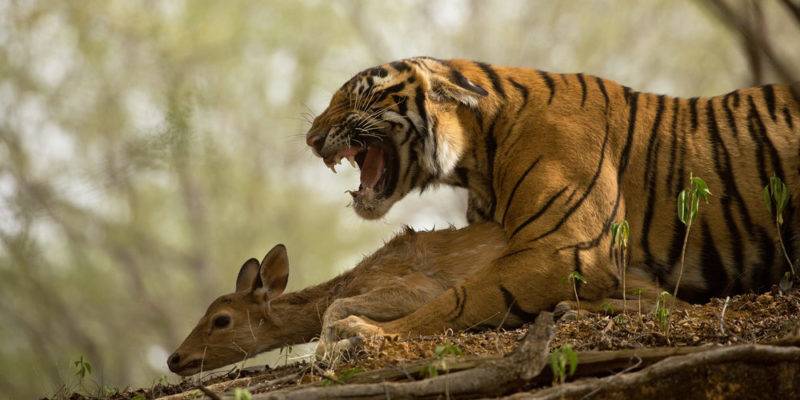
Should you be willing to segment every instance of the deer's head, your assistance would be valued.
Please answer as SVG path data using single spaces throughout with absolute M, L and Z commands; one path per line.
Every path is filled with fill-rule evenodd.
M 297 342 L 296 333 L 291 330 L 292 322 L 287 320 L 287 313 L 277 313 L 273 311 L 274 300 L 282 294 L 286 286 L 288 278 L 288 259 L 285 246 L 278 244 L 260 262 L 256 259 L 249 259 L 242 266 L 237 276 L 235 292 L 220 297 L 213 301 L 194 329 L 167 361 L 170 370 L 182 376 L 186 376 L 234 363 L 268 350 Z

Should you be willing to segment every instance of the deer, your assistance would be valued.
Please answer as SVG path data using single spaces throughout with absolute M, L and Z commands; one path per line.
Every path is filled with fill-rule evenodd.
M 410 314 L 485 266 L 500 255 L 506 245 L 505 235 L 499 225 L 492 223 L 481 223 L 458 229 L 453 228 L 431 231 L 417 231 L 407 228 L 374 253 L 366 257 L 352 269 L 326 282 L 294 292 L 285 292 L 289 276 L 289 263 L 286 246 L 279 244 L 273 247 L 260 262 L 254 258 L 246 260 L 238 272 L 234 292 L 220 296 L 209 305 L 204 315 L 176 351 L 168 357 L 167 364 L 172 372 L 184 376 L 222 367 L 276 348 L 309 342 L 318 337 L 317 356 L 322 357 L 338 344 L 346 345 L 339 336 L 340 326 L 347 325 L 347 329 L 359 328 L 362 336 L 370 335 L 370 324 L 353 327 L 348 317 L 357 316 L 359 321 L 391 321 Z

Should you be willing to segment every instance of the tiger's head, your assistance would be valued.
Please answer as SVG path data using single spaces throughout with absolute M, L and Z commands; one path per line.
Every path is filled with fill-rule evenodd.
M 356 213 L 366 219 L 380 218 L 388 212 L 392 205 L 414 189 L 424 189 L 428 184 L 449 177 L 468 145 L 463 111 L 476 107 L 481 97 L 488 95 L 486 90 L 470 81 L 449 62 L 426 58 L 413 58 L 389 63 L 362 71 L 345 83 L 333 96 L 328 108 L 315 118 L 306 137 L 307 143 L 329 168 L 334 169 L 345 158 L 360 169 L 360 184 L 357 190 L 349 190 Z

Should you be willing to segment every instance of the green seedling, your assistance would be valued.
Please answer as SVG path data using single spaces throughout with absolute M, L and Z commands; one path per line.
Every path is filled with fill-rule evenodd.
M 630 226 L 627 220 L 624 220 L 619 223 L 612 223 L 611 228 L 612 247 L 613 247 L 618 269 L 622 277 L 623 310 L 623 314 L 627 312 L 626 291 L 627 252 L 630 233 Z
M 434 353 L 436 360 L 423 366 L 420 371 L 421 375 L 429 378 L 438 376 L 438 369 L 436 365 L 436 361 L 441 361 L 443 369 L 447 370 L 447 365 L 443 360 L 444 357 L 449 356 L 459 356 L 463 355 L 463 350 L 458 346 L 446 340 L 443 344 L 437 345 L 434 349 Z
M 608 315 L 613 315 L 615 310 L 614 310 L 613 306 L 609 303 L 606 302 L 600 305 L 604 313 Z
M 551 370 L 553 374 L 553 385 L 558 384 L 563 384 L 568 376 L 574 375 L 578 364 L 578 358 L 576 353 L 568 343 L 552 351 L 549 361 Z
M 659 294 L 657 299 L 656 306 L 654 313 L 654 318 L 658 323 L 661 329 L 663 334 L 669 339 L 670 317 L 670 309 L 666 305 L 667 298 L 670 297 L 669 292 L 664 291 Z
M 768 185 L 763 188 L 762 195 L 762 199 L 766 207 L 774 219 L 777 232 L 778 240 L 790 270 L 785 273 L 780 283 L 781 290 L 786 291 L 790 290 L 793 285 L 793 280 L 797 279 L 796 271 L 787 251 L 782 236 L 782 228 L 784 221 L 783 216 L 783 212 L 788 204 L 791 196 L 787 187 L 783 181 L 778 177 L 773 175 L 770 179 Z
M 696 219 L 699 212 L 700 200 L 704 200 L 708 204 L 708 199 L 711 193 L 705 181 L 698 177 L 694 177 L 690 172 L 689 184 L 689 188 L 681 191 L 678 196 L 677 201 L 677 211 L 679 220 L 686 226 L 686 229 L 681 250 L 680 267 L 678 276 L 673 294 L 673 303 L 678 294 L 679 287 L 682 277 L 685 261 L 685 254 L 688 243 L 689 234 L 693 223 Z
M 245 388 L 236 388 L 234 391 L 234 400 L 252 400 L 252 394 Z
M 578 271 L 572 271 L 567 277 L 568 280 L 571 281 L 575 297 L 578 314 L 580 314 L 580 310 L 581 310 L 579 297 L 577 287 L 578 281 L 584 284 L 588 283 L 583 276 Z
M 92 367 L 89 361 L 85 359 L 83 355 L 81 355 L 78 360 L 73 361 L 73 366 L 75 371 L 75 375 L 80 379 L 81 384 L 84 379 L 92 374 Z
M 633 295 L 637 296 L 638 310 L 639 318 L 640 322 L 640 326 L 644 326 L 643 322 L 642 305 L 642 297 L 643 289 L 641 288 L 637 288 L 632 291 Z
M 462 349 L 456 345 L 447 341 L 444 343 L 436 346 L 434 350 L 436 357 L 440 359 L 446 356 L 459 356 L 463 355 Z

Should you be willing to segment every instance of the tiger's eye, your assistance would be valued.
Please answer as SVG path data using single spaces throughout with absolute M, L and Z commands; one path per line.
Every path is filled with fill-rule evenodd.
M 231 321 L 229 316 L 225 315 L 221 315 L 213 319 L 213 326 L 216 328 L 223 328 L 227 327 L 230 323 Z

